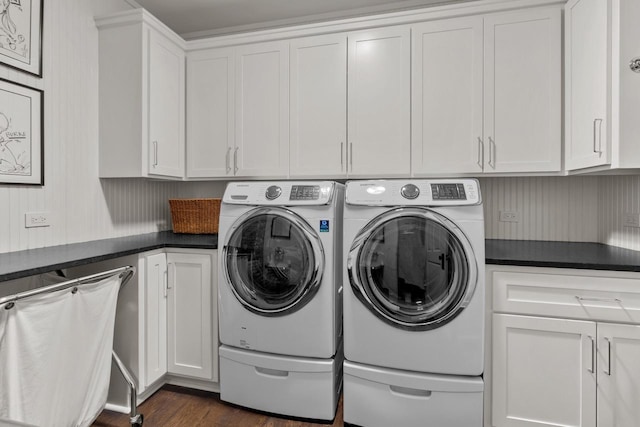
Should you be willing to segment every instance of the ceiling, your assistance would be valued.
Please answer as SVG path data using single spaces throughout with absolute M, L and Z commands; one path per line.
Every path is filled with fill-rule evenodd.
M 130 3 L 136 3 L 143 7 L 179 34 L 188 39 L 224 34 L 278 27 L 379 13 L 404 10 L 451 3 L 456 3 L 470 0 L 136 0 Z

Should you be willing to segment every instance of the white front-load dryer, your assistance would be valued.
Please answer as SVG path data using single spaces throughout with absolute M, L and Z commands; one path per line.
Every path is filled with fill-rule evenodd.
M 478 182 L 472 179 L 438 180 L 351 181 L 347 183 L 344 217 L 344 250 L 345 262 L 344 321 L 345 359 L 375 366 L 439 374 L 480 375 L 484 370 L 484 222 Z
M 478 427 L 482 426 L 484 345 L 484 222 L 478 181 L 471 179 L 452 179 L 440 180 L 412 179 L 399 180 L 349 181 L 346 185 L 344 216 L 344 350 L 344 421 L 355 425 L 371 427 L 386 427 L 391 423 L 408 427 L 430 425 L 441 427 Z
M 228 183 L 222 202 L 219 225 L 219 309 L 220 353 L 220 395 L 222 400 L 250 408 L 278 414 L 311 419 L 330 420 L 334 418 L 342 386 L 342 220 L 344 196 L 343 184 L 326 181 L 297 181 L 257 182 Z

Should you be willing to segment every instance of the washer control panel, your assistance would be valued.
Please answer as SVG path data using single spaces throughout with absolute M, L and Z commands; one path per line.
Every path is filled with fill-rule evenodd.
M 423 179 L 399 180 L 372 180 L 350 181 L 346 184 L 345 202 L 352 205 L 379 206 L 460 206 L 481 205 L 480 183 L 475 179 Z
M 431 191 L 433 200 L 466 200 L 467 198 L 465 193 L 465 189 L 463 184 L 459 183 L 452 184 L 444 183 L 440 183 L 436 184 L 431 184 Z
M 222 199 L 223 203 L 268 206 L 320 205 L 330 204 L 334 196 L 336 183 L 329 181 L 290 181 L 264 182 L 254 181 L 252 182 L 233 182 L 228 184 Z
M 289 200 L 318 200 L 320 196 L 320 185 L 292 185 Z

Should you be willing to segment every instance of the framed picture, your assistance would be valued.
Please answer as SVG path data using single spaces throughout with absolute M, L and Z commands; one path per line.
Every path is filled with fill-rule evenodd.
M 43 116 L 44 94 L 42 90 L 37 89 L 0 79 L 0 185 L 9 184 L 44 185 L 44 159 Z
M 0 0 L 0 62 L 11 67 L 42 77 L 42 28 L 43 0 Z

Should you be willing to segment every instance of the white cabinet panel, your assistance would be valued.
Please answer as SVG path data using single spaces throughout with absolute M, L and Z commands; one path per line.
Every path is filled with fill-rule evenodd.
M 232 176 L 232 151 L 235 145 L 234 136 L 234 112 L 235 100 L 234 96 L 235 66 L 233 49 L 212 49 L 188 53 L 187 61 L 187 178 L 204 178 Z
M 325 177 L 344 176 L 346 172 L 346 126 L 347 114 L 346 110 L 347 90 L 347 40 L 344 34 L 294 39 L 290 45 L 291 132 L 290 157 L 289 161 L 291 177 Z
M 214 379 L 214 347 L 212 331 L 214 320 L 212 309 L 213 305 L 212 272 L 212 256 L 207 254 L 183 253 L 175 253 L 171 252 L 167 254 L 169 292 L 168 301 L 168 373 L 189 376 L 209 380 Z
M 165 252 L 145 257 L 145 274 L 144 323 L 145 327 L 144 334 L 144 368 L 145 378 L 143 379 L 144 387 L 148 387 L 166 374 L 167 368 L 167 265 Z
M 640 421 L 640 391 L 637 386 L 640 376 L 640 326 L 604 323 L 598 323 L 598 353 L 599 357 L 598 370 L 598 391 L 597 402 L 598 426 L 607 427 L 636 427 Z
M 184 174 L 184 160 L 185 98 L 184 51 L 162 35 L 149 29 L 149 139 L 151 146 L 149 160 L 149 174 L 181 178 Z
M 493 314 L 493 397 L 492 424 L 496 427 L 521 427 L 564 426 L 595 427 L 596 355 L 595 351 L 596 323 L 592 322 L 498 314 Z
M 245 176 L 288 177 L 289 145 L 289 53 L 287 41 L 239 46 L 236 51 L 236 144 L 233 155 L 235 176 Z
M 348 165 L 348 172 L 351 177 L 366 176 L 389 177 L 410 175 L 410 27 L 390 27 L 357 33 L 348 34 Z
M 566 168 L 570 170 L 609 164 L 607 105 L 608 67 L 610 60 L 608 56 L 608 8 L 609 0 L 569 0 L 566 6 L 565 27 L 565 45 L 566 53 L 565 60 L 566 88 L 566 138 L 565 142 Z
M 412 26 L 412 68 L 412 171 L 414 175 L 425 175 L 441 173 L 470 173 L 483 171 L 483 143 L 482 113 L 483 103 L 483 18 L 479 16 L 466 18 L 427 22 Z
M 523 11 L 488 15 L 485 19 L 485 68 L 484 133 L 486 172 L 529 172 L 560 171 L 561 164 L 561 10 L 557 8 L 547 9 L 534 9 Z

